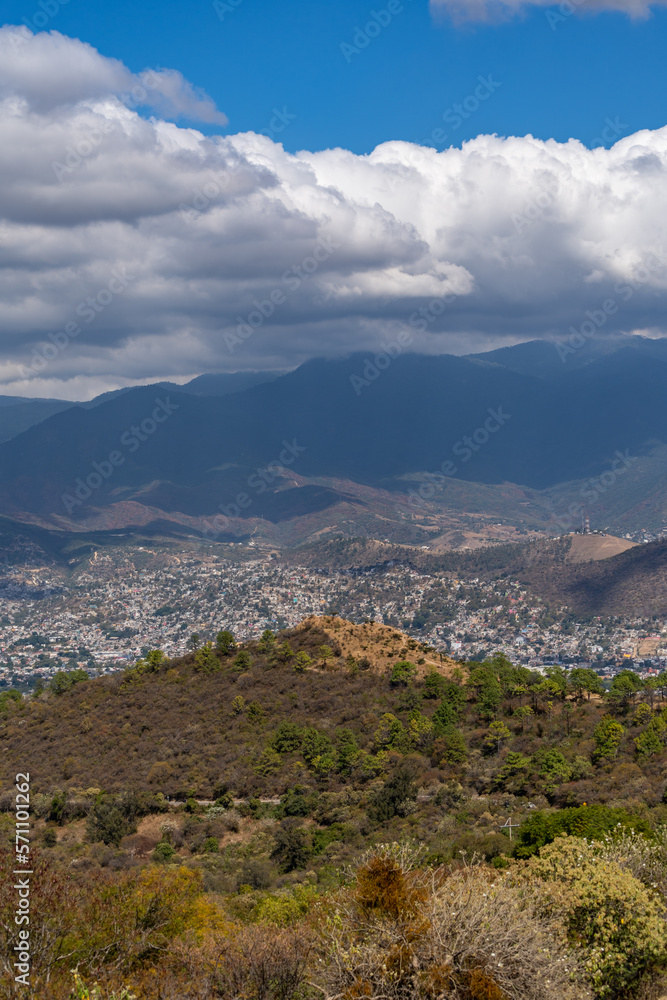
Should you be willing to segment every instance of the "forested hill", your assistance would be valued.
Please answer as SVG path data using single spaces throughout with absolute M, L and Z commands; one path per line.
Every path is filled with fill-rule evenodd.
M 483 663 L 454 663 L 391 628 L 321 617 L 242 646 L 224 629 L 215 641 L 171 662 L 156 650 L 126 672 L 92 680 L 82 671 L 57 675 L 47 690 L 27 699 L 7 693 L 0 696 L 0 778 L 0 961 L 9 969 L 19 943 L 14 922 L 14 819 L 16 774 L 30 773 L 31 932 L 40 946 L 34 953 L 30 996 L 38 1000 L 210 1000 L 241 996 L 254 1000 L 421 998 L 432 1000 L 658 1000 L 665 987 L 667 848 L 665 777 L 667 761 L 667 676 L 645 683 L 629 670 L 617 676 L 607 694 L 592 670 L 535 674 L 496 655 Z
M 38 791 L 49 794 L 58 788 L 134 789 L 168 795 L 210 798 L 222 782 L 239 797 L 279 796 L 299 782 L 314 793 L 354 786 L 362 792 L 405 759 L 424 785 L 452 779 L 477 793 L 543 797 L 561 805 L 633 799 L 656 805 L 664 794 L 667 734 L 664 679 L 644 683 L 626 670 L 602 698 L 599 678 L 592 671 L 551 669 L 547 678 L 498 658 L 481 665 L 456 664 L 390 627 L 353 624 L 334 618 L 311 618 L 295 629 L 236 647 L 226 632 L 217 648 L 207 645 L 183 658 L 168 661 L 158 651 L 129 671 L 88 681 L 83 674 L 59 675 L 46 693 L 15 703 L 3 695 L 2 738 L 7 750 L 2 757 L 3 781 L 20 768 L 20 758 L 30 760 Z

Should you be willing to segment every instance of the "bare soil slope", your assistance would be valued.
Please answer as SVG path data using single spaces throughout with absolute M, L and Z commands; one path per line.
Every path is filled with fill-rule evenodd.
M 420 677 L 434 669 L 448 675 L 459 664 L 443 654 L 442 658 L 429 647 L 407 636 L 395 628 L 375 622 L 358 624 L 333 616 L 310 616 L 288 633 L 292 645 L 307 651 L 316 660 L 318 656 L 318 650 L 321 645 L 329 645 L 336 656 L 346 658 L 350 656 L 359 661 L 365 657 L 371 661 L 372 668 L 376 673 L 383 674 L 400 660 L 407 659 L 416 664 Z
M 575 564 L 606 559 L 615 556 L 632 548 L 636 547 L 637 543 L 611 535 L 587 534 L 589 535 L 573 535 L 569 552 L 567 558 L 567 562 Z

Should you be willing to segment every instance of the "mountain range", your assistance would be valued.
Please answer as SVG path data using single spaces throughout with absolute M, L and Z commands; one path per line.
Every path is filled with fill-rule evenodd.
M 293 371 L 204 375 L 183 386 L 166 382 L 112 392 L 85 403 L 0 397 L 0 514 L 25 523 L 66 530 L 115 529 L 164 523 L 214 539 L 251 536 L 289 545 L 333 531 L 436 546 L 465 542 L 471 536 L 507 538 L 528 531 L 563 532 L 579 526 L 584 511 L 595 526 L 620 532 L 659 531 L 667 522 L 665 495 L 667 436 L 667 343 L 630 336 L 587 341 L 581 346 L 534 342 L 471 356 L 398 354 L 356 354 L 340 360 L 314 359 Z

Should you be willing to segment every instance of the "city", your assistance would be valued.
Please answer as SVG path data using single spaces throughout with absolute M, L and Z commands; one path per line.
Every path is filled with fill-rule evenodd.
M 87 669 L 94 675 L 127 667 L 156 647 L 172 658 L 188 651 L 196 634 L 202 643 L 213 638 L 220 629 L 230 629 L 239 641 L 259 638 L 263 631 L 291 628 L 310 615 L 334 614 L 354 622 L 375 621 L 392 626 L 459 660 L 479 660 L 499 650 L 513 662 L 538 670 L 552 664 L 590 666 L 604 677 L 630 666 L 646 676 L 663 670 L 667 661 L 667 623 L 650 618 L 606 616 L 576 618 L 566 607 L 551 607 L 512 580 L 459 579 L 451 573 L 426 573 L 398 564 L 383 569 L 326 571 L 285 564 L 279 552 L 244 546 L 227 546 L 218 553 L 192 545 L 177 549 L 159 545 L 96 550 L 71 573 L 26 557 L 26 565 L 6 570 L 0 595 L 0 686 L 27 689 L 49 680 L 58 670 Z

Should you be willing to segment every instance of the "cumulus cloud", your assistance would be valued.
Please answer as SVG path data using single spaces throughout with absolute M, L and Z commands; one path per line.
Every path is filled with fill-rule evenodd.
M 617 11 L 626 14 L 634 19 L 650 17 L 651 8 L 665 5 L 667 0 L 566 0 L 565 4 L 554 3 L 554 0 L 430 0 L 431 9 L 436 15 L 443 14 L 450 16 L 454 21 L 495 21 L 504 20 L 522 13 L 532 7 L 554 8 L 555 13 L 563 7 L 566 15 L 574 13 L 593 14 L 603 11 Z
M 0 94 L 17 96 L 36 112 L 49 113 L 65 105 L 115 96 L 126 102 L 153 107 L 160 113 L 170 116 L 181 116 L 197 121 L 226 125 L 227 119 L 206 94 L 198 91 L 175 70 L 147 70 L 139 74 L 132 74 L 120 61 L 103 56 L 88 44 L 53 31 L 34 34 L 26 27 L 6 26 L 0 30 Z
M 638 132 L 608 149 L 522 137 L 483 136 L 443 152 L 402 142 L 387 142 L 365 157 L 340 149 L 290 154 L 266 136 L 253 133 L 211 137 L 156 117 L 146 121 L 125 98 L 125 69 L 70 38 L 38 35 L 23 38 L 25 64 L 11 72 L 0 58 L 0 391 L 36 395 L 90 395 L 107 387 L 210 370 L 291 366 L 315 355 L 374 349 L 403 333 L 414 351 L 461 353 L 528 339 L 565 337 L 610 299 L 616 308 L 603 316 L 602 333 L 645 330 L 662 336 L 667 295 L 663 220 L 667 207 L 667 129 Z M 187 102 L 191 90 L 163 71 L 161 99 Z M 48 41 L 49 73 L 40 77 L 40 52 Z M 80 45 L 82 53 L 78 74 L 67 75 Z M 6 29 L 0 31 L 0 49 L 8 44 Z M 47 77 L 58 82 L 49 99 Z

